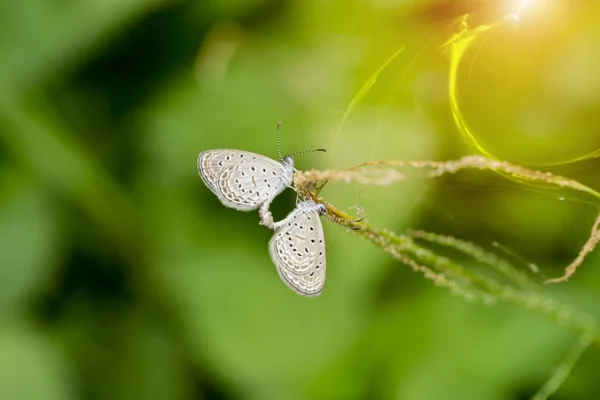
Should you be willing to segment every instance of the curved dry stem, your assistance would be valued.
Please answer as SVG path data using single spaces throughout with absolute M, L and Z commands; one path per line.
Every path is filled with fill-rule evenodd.
M 421 274 L 438 286 L 447 288 L 453 293 L 461 296 L 469 301 L 479 300 L 488 305 L 501 301 L 513 303 L 522 307 L 541 313 L 600 344 L 600 334 L 596 321 L 591 317 L 563 304 L 558 303 L 551 298 L 540 293 L 534 282 L 521 275 L 516 274 L 508 262 L 486 252 L 474 245 L 467 242 L 445 236 L 422 233 L 415 233 L 418 237 L 440 242 L 469 254 L 482 263 L 492 265 L 511 278 L 516 285 L 503 285 L 488 277 L 468 270 L 459 264 L 415 243 L 411 237 L 388 230 L 375 228 L 365 221 L 357 222 L 350 216 L 322 198 L 309 191 L 299 189 L 300 193 L 327 207 L 327 212 L 331 215 L 344 220 L 346 225 L 350 228 L 349 232 L 363 237 L 392 256 L 403 264 L 409 266 L 412 270 Z
M 600 241 L 600 214 L 596 220 L 591 231 L 591 235 L 579 253 L 577 257 L 570 265 L 566 267 L 565 272 L 563 276 L 545 281 L 544 283 L 549 284 L 563 282 L 567 280 L 575 273 L 578 268 L 583 262 L 588 255 L 593 251 L 596 246 Z
M 510 302 L 545 315 L 600 344 L 600 333 L 596 320 L 541 293 L 539 286 L 505 260 L 471 243 L 456 238 L 419 231 L 411 232 L 411 236 L 399 234 L 388 230 L 375 228 L 365 221 L 358 220 L 337 208 L 311 191 L 319 187 L 318 182 L 331 181 L 377 185 L 385 185 L 404 180 L 406 176 L 396 169 L 406 167 L 428 169 L 427 176 L 432 178 L 469 168 L 483 170 L 489 169 L 521 181 L 540 182 L 584 192 L 600 197 L 595 191 L 571 179 L 545 172 L 533 170 L 506 162 L 489 159 L 481 156 L 469 156 L 456 160 L 443 162 L 431 161 L 379 161 L 363 163 L 345 170 L 306 171 L 297 173 L 294 182 L 298 193 L 327 206 L 327 216 L 334 221 L 343 221 L 343 225 L 351 228 L 350 232 L 365 238 L 414 271 L 419 273 L 439 286 L 444 287 L 470 301 L 479 300 L 486 304 L 493 304 L 498 301 Z M 492 266 L 509 279 L 510 284 L 502 284 L 487 276 L 466 269 L 457 263 L 415 243 L 413 237 L 453 248 L 471 256 L 480 263 Z M 600 215 L 592 230 L 592 235 L 574 262 L 568 267 L 564 277 L 555 281 L 562 281 L 571 276 L 600 240 Z
M 316 187 L 318 182 L 325 181 L 335 181 L 347 183 L 356 183 L 381 186 L 386 186 L 405 179 L 405 175 L 391 168 L 367 171 L 365 170 L 325 170 L 321 171 L 315 170 L 299 171 L 295 174 L 294 181 L 294 186 L 299 189 L 311 190 Z
M 318 182 L 325 181 L 335 181 L 347 183 L 357 183 L 382 186 L 389 185 L 405 179 L 405 175 L 396 169 L 403 168 L 428 169 L 426 177 L 433 178 L 448 174 L 453 174 L 464 169 L 491 170 L 515 180 L 536 183 L 542 183 L 563 188 L 568 188 L 593 195 L 600 198 L 600 193 L 575 180 L 550 173 L 531 169 L 504 161 L 495 160 L 478 155 L 468 155 L 457 160 L 443 161 L 403 161 L 399 160 L 385 161 L 373 161 L 362 163 L 344 170 L 319 170 L 300 171 L 295 175 L 294 182 L 295 187 L 306 192 L 315 188 Z M 593 227 L 590 237 L 583 247 L 576 259 L 567 267 L 563 276 L 546 281 L 545 283 L 556 283 L 568 280 L 600 241 L 600 214 Z M 352 218 L 336 209 L 334 214 L 343 219 Z M 470 249 L 472 256 L 476 253 L 475 248 Z M 460 244 L 464 247 L 464 243 Z
M 344 170 L 329 170 L 319 171 L 315 170 L 299 171 L 296 175 L 294 181 L 296 187 L 310 190 L 316 182 L 325 180 L 334 181 L 340 181 L 346 183 L 358 183 L 383 186 L 391 184 L 405 179 L 405 175 L 399 172 L 394 168 L 407 167 L 422 169 L 429 168 L 428 177 L 434 178 L 447 174 L 453 174 L 463 169 L 492 170 L 506 175 L 511 178 L 524 181 L 544 183 L 563 188 L 568 188 L 587 193 L 600 198 L 600 193 L 575 180 L 550 173 L 530 169 L 504 161 L 500 161 L 477 155 L 468 155 L 457 160 L 443 161 L 402 161 L 398 160 L 384 161 L 373 161 L 362 163 Z

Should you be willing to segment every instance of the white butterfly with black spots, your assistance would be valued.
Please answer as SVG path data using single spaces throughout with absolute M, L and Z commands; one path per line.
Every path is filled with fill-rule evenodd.
M 320 218 L 328 210 L 324 204 L 318 204 L 311 200 L 299 202 L 296 207 L 286 218 L 281 221 L 274 223 L 274 235 L 269 243 L 269 252 L 272 259 L 282 280 L 293 290 L 303 296 L 311 297 L 320 295 L 324 286 L 326 274 L 326 253 L 323 229 Z
M 280 161 L 276 161 L 267 157 L 247 151 L 228 149 L 206 150 L 199 154 L 197 165 L 199 174 L 206 185 L 217 197 L 224 206 L 243 211 L 249 211 L 260 208 L 261 224 L 273 229 L 273 220 L 271 214 L 268 210 L 269 206 L 276 196 L 292 185 L 294 173 L 294 162 L 291 156 L 282 157 Z

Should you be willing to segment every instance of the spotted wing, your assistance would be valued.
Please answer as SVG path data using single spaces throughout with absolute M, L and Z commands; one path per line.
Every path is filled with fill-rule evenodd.
M 296 209 L 280 224 L 269 244 L 269 252 L 281 278 L 291 289 L 304 296 L 318 296 L 321 292 L 325 283 L 326 271 L 326 256 L 323 230 L 319 214 L 315 211 L 307 211 Z
M 219 150 L 210 150 L 200 153 L 198 160 L 198 170 L 201 177 L 207 186 L 219 199 L 225 206 L 244 211 L 254 210 L 264 203 L 270 202 L 291 183 L 293 176 L 293 169 L 287 167 L 281 163 L 261 155 L 255 153 L 238 150 L 221 149 Z

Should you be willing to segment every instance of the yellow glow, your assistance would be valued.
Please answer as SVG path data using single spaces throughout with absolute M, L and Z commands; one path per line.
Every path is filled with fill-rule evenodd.
M 479 35 L 493 27 L 493 25 L 482 25 L 474 29 L 469 28 L 467 21 L 468 16 L 464 16 L 461 21 L 462 30 L 456 34 L 447 42 L 442 47 L 451 46 L 451 57 L 449 73 L 449 95 L 452 115 L 455 123 L 459 131 L 468 143 L 475 147 L 480 153 L 490 158 L 498 159 L 482 145 L 470 129 L 461 112 L 458 99 L 457 90 L 457 79 L 460 63 L 465 53 L 474 40 L 479 37 Z
M 457 88 L 458 72 L 462 61 L 467 51 L 473 44 L 482 39 L 481 35 L 498 27 L 503 21 L 488 25 L 481 25 L 475 28 L 469 27 L 467 20 L 470 15 L 466 15 L 461 18 L 460 23 L 462 29 L 441 47 L 450 49 L 450 60 L 448 85 L 450 105 L 453 119 L 458 130 L 468 144 L 481 154 L 491 159 L 500 159 L 494 154 L 481 142 L 476 133 L 469 126 L 461 110 L 460 103 L 458 97 L 458 86 Z M 573 159 L 544 164 L 532 163 L 532 165 L 558 165 L 571 163 L 600 156 L 600 149 L 586 154 L 582 155 Z M 535 184 L 524 180 L 518 177 L 502 171 L 494 170 L 498 173 L 512 180 L 517 181 L 530 186 L 535 186 Z M 521 0 L 517 6 L 516 20 L 519 16 L 519 13 L 531 5 L 529 0 Z M 586 187 L 587 191 L 597 197 L 600 197 L 600 193 Z
M 558 1 L 554 0 L 518 0 L 515 5 L 511 13 L 509 13 L 509 18 L 517 21 L 521 19 L 523 15 L 536 16 L 547 16 L 548 14 L 555 13 L 560 5 Z
M 482 34 L 492 31 L 505 23 L 506 19 L 487 25 L 481 25 L 474 28 L 470 27 L 467 22 L 469 15 L 465 15 L 460 20 L 460 25 L 462 29 L 443 45 L 442 48 L 449 48 L 450 52 L 449 78 L 448 83 L 450 105 L 453 119 L 458 130 L 468 144 L 481 154 L 493 159 L 499 159 L 480 139 L 478 134 L 471 129 L 461 110 L 458 92 L 458 74 L 463 58 L 472 45 L 482 38 Z M 545 13 L 552 10 L 556 11 L 557 2 L 550 0 L 520 0 L 515 6 L 515 12 L 508 16 L 518 20 L 524 11 L 531 12 L 533 8 L 539 8 L 543 4 Z M 541 163 L 530 163 L 530 165 L 546 166 L 567 164 L 593 158 L 600 157 L 600 148 L 587 153 L 565 160 Z
M 530 0 L 519 0 L 511 16 L 514 20 L 519 20 L 521 15 L 523 11 L 531 5 L 532 1 Z

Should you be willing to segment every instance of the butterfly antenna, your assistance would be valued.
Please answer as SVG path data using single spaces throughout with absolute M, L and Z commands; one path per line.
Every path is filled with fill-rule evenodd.
M 326 152 L 326 150 L 322 148 L 318 148 L 318 149 L 305 150 L 296 152 L 288 155 L 286 156 L 292 157 L 300 154 L 304 154 L 314 152 L 320 151 L 321 152 Z
M 277 124 L 276 137 L 277 135 L 277 145 L 278 155 L 280 159 L 284 157 L 281 156 L 280 134 L 280 128 L 283 122 L 279 121 Z M 292 157 L 296 155 L 314 152 L 318 151 L 325 152 L 326 152 L 326 150 L 322 148 L 318 148 L 318 149 L 305 150 L 286 155 L 287 156 Z
M 282 123 L 282 121 L 279 121 L 277 124 L 276 134 L 277 142 L 277 147 L 278 155 L 280 159 L 282 158 L 281 154 L 280 137 L 280 127 Z

